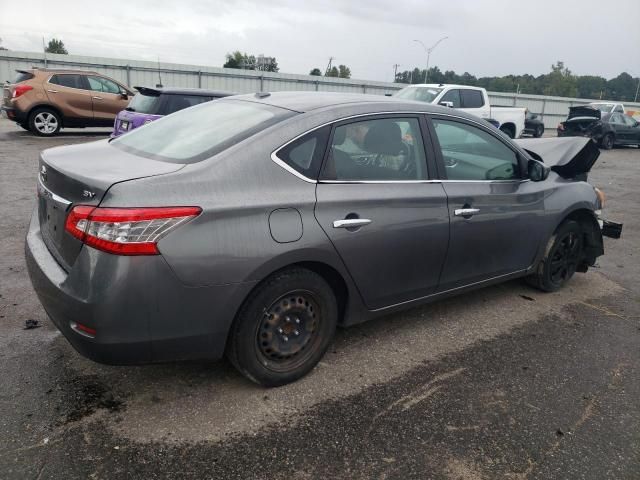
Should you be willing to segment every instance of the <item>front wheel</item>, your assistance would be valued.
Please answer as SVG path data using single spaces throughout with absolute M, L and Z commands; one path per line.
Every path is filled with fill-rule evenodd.
M 244 375 L 251 380 L 266 387 L 281 386 L 301 378 L 313 369 L 325 353 L 333 337 L 337 323 L 338 313 L 336 298 L 331 288 L 323 278 L 314 272 L 301 268 L 291 268 L 277 273 L 266 279 L 249 296 L 242 307 L 230 331 L 226 354 L 233 365 Z
M 514 139 L 515 137 L 515 130 L 513 127 L 509 126 L 501 126 L 500 129 L 502 132 L 506 134 L 509 138 Z
M 569 220 L 561 224 L 549 241 L 543 258 L 534 273 L 527 278 L 530 284 L 543 291 L 548 292 L 556 291 L 563 287 L 574 275 L 583 257 L 584 243 L 584 236 L 580 224 L 574 221 Z

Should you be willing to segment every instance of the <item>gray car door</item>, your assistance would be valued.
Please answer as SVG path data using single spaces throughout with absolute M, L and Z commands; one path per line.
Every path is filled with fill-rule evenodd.
M 338 124 L 334 127 L 317 190 L 316 218 L 343 260 L 368 308 L 377 309 L 429 295 L 436 290 L 448 243 L 449 220 L 445 194 L 441 182 L 428 179 L 431 172 L 435 173 L 435 161 L 433 151 L 424 135 L 426 124 L 418 115 L 391 116 L 387 115 L 356 119 Z M 425 139 L 428 147 L 425 151 Z
M 533 182 L 526 180 L 521 172 L 524 166 L 520 160 L 517 151 L 501 138 L 499 133 L 469 121 L 453 117 L 433 116 L 432 121 L 433 135 L 444 188 L 448 197 L 450 224 L 450 241 L 439 289 L 443 291 L 524 270 L 533 263 L 541 241 L 542 224 L 544 213 L 544 182 Z

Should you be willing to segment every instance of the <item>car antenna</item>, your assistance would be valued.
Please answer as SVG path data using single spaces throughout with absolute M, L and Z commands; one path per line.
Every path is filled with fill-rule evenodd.
M 161 88 L 163 87 L 161 78 L 160 61 L 159 56 L 158 55 L 158 74 L 159 82 L 156 86 L 157 88 Z

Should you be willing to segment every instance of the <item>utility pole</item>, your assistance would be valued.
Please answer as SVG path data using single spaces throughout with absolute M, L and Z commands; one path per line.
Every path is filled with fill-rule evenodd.
M 43 36 L 42 39 L 43 48 L 44 56 L 44 65 L 46 70 L 48 64 L 47 59 L 47 54 L 45 44 L 45 40 Z
M 328 65 L 325 72 L 325 77 L 328 74 L 331 68 L 334 57 L 330 57 L 329 60 Z
M 393 81 L 395 82 L 397 78 L 397 68 L 401 65 L 399 64 L 395 64 L 393 65 L 394 69 L 394 76 Z

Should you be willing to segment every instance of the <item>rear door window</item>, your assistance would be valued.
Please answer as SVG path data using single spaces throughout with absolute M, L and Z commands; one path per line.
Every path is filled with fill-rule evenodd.
M 322 177 L 326 180 L 345 181 L 394 181 L 423 180 L 427 179 L 426 158 L 418 118 L 406 118 L 394 117 L 348 123 L 335 127 Z
M 484 106 L 484 99 L 481 91 L 473 89 L 461 89 L 460 92 L 462 107 L 460 108 L 479 108 Z
M 86 90 L 87 88 L 82 75 L 74 74 L 55 74 L 50 78 L 49 83 L 59 85 L 65 87 L 78 89 L 82 89 Z

